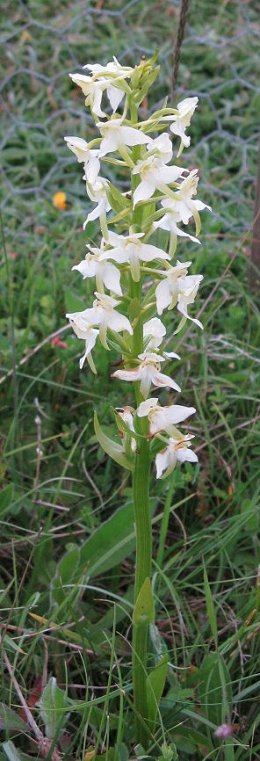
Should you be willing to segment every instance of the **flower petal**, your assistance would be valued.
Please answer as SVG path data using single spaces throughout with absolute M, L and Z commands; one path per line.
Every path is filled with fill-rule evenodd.
M 174 453 L 168 447 L 157 454 L 155 459 L 156 471 L 156 478 L 161 478 L 165 470 L 166 471 L 165 475 L 170 473 L 174 469 L 176 462 L 176 457 Z
M 151 198 L 155 190 L 155 185 L 150 181 L 146 180 L 142 180 L 139 184 L 134 192 L 133 199 L 134 206 L 141 201 L 145 201 Z
M 172 379 L 168 376 L 166 374 L 160 373 L 158 370 L 154 375 L 153 382 L 156 387 L 169 387 L 178 392 L 182 391 L 181 390 L 180 386 Z
M 177 449 L 176 453 L 176 457 L 178 461 L 182 463 L 183 462 L 187 461 L 192 462 L 198 462 L 198 458 L 196 454 L 192 449 L 183 447 L 184 448 Z
M 156 299 L 157 311 L 160 316 L 166 308 L 171 304 L 172 298 L 172 294 L 170 285 L 169 280 L 166 278 L 160 282 L 156 288 Z

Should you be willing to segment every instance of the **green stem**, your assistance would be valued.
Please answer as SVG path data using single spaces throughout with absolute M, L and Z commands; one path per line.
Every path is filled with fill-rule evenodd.
M 146 578 L 150 578 L 151 572 L 152 542 L 151 520 L 150 516 L 149 503 L 150 461 L 149 441 L 144 437 L 138 444 L 136 453 L 133 477 L 133 494 L 136 540 L 135 592 L 134 596 L 135 602 Z M 133 624 L 133 680 L 134 704 L 136 719 L 136 741 L 147 747 L 149 732 L 145 722 L 147 717 L 146 674 L 149 624 L 145 623 Z
M 152 533 L 149 503 L 150 469 L 150 443 L 147 437 L 148 431 L 148 422 L 146 418 L 137 418 L 139 432 L 144 438 L 138 439 L 133 476 L 133 496 L 136 542 L 136 555 L 134 605 L 145 580 L 151 576 L 152 549 Z M 146 682 L 147 676 L 147 658 L 149 627 L 149 622 L 133 623 L 132 656 L 134 706 L 136 726 L 136 741 L 142 744 L 145 749 L 149 745 L 150 733 L 147 724 L 148 715 Z M 139 303 L 139 312 L 140 316 L 135 326 L 132 344 L 132 353 L 135 358 L 143 352 L 143 320 L 141 316 L 141 308 L 142 288 L 141 281 L 135 282 L 131 277 L 130 294 L 132 299 Z M 131 228 L 136 232 L 142 231 L 142 208 L 139 204 L 133 211 Z M 137 406 L 143 399 L 140 389 L 140 383 L 135 383 L 135 394 Z M 131 119 L 132 123 L 137 120 L 137 109 L 132 99 L 130 103 Z M 133 162 L 136 163 L 141 154 L 141 146 L 135 146 L 132 151 Z M 132 175 L 131 181 L 132 193 L 141 179 L 137 175 Z

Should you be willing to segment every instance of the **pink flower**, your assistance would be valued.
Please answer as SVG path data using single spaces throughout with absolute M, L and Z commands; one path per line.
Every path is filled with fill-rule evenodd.
M 58 347 L 60 347 L 66 349 L 68 348 L 68 345 L 66 341 L 64 341 L 60 340 L 59 336 L 57 335 L 55 336 L 54 336 L 51 342 L 51 346 L 55 348 Z
M 224 739 L 231 736 L 233 733 L 233 727 L 231 724 L 227 724 L 223 723 L 222 725 L 218 726 L 214 733 L 216 737 L 220 739 Z

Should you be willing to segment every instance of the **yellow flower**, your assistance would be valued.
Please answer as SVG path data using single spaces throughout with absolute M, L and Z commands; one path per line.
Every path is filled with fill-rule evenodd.
M 84 758 L 84 761 L 92 761 L 90 760 L 94 759 L 95 754 L 95 750 L 90 750 L 89 752 L 88 750 Z
M 52 203 L 54 207 L 60 210 L 65 210 L 67 206 L 66 202 L 67 198 L 66 194 L 62 191 L 58 191 L 53 195 L 52 199 Z

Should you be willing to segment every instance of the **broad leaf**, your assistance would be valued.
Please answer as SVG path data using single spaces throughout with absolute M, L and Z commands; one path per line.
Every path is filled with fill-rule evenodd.
M 68 717 L 67 711 L 68 707 L 68 700 L 66 694 L 57 686 L 56 677 L 51 677 L 44 689 L 42 695 L 38 704 L 40 715 L 44 723 L 46 737 L 51 740 L 58 736 Z
M 100 425 L 96 413 L 94 413 L 94 423 L 95 433 L 98 441 L 103 450 L 115 461 L 120 465 L 125 468 L 129 470 L 133 470 L 133 464 L 125 455 L 123 447 L 105 434 Z
M 81 564 L 87 565 L 88 576 L 93 576 L 108 570 L 119 564 L 125 557 L 133 551 L 135 540 L 133 503 L 128 503 L 114 513 L 96 529 L 81 547 Z
M 148 675 L 146 682 L 148 715 L 149 725 L 152 731 L 153 731 L 160 701 L 165 685 L 168 667 L 168 655 L 165 655 L 155 667 Z

